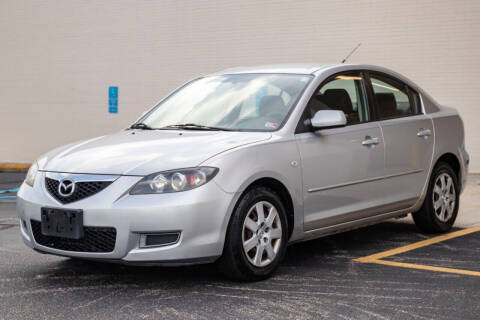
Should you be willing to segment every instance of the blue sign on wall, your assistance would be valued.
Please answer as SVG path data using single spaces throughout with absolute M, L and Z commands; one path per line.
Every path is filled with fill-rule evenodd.
M 110 86 L 108 91 L 109 97 L 109 113 L 118 113 L 118 87 L 116 86 Z

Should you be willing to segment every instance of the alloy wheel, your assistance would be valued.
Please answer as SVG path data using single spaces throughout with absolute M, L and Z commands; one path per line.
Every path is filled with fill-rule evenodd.
M 456 199 L 456 193 L 452 177 L 446 173 L 441 173 L 436 179 L 434 184 L 433 195 L 433 206 L 436 217 L 442 222 L 447 222 L 451 218 L 453 214 L 455 209 Z
M 282 227 L 280 218 L 277 210 L 274 205 L 266 201 L 261 201 L 254 204 L 249 210 L 244 221 L 242 231 L 242 240 L 244 253 L 251 264 L 257 267 L 264 267 L 270 264 L 275 258 L 280 250 L 282 239 Z

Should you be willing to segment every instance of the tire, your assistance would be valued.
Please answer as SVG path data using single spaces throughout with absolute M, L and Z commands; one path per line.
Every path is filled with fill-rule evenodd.
M 223 253 L 219 261 L 220 271 L 229 278 L 242 281 L 258 281 L 270 277 L 278 267 L 285 254 L 288 234 L 288 228 L 285 208 L 279 196 L 271 189 L 259 186 L 249 190 L 242 196 L 233 212 L 227 231 Z M 262 221 L 260 214 L 263 209 L 264 221 Z
M 457 217 L 459 205 L 459 189 L 457 176 L 449 164 L 441 162 L 434 168 L 431 176 L 426 196 L 423 204 L 419 211 L 412 214 L 416 226 L 422 231 L 428 233 L 438 233 L 450 231 Z

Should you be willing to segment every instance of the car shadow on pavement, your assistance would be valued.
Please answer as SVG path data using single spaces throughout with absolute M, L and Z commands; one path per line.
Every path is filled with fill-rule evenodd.
M 293 244 L 288 247 L 286 255 L 275 277 L 287 276 L 293 274 L 301 274 L 303 270 L 330 271 L 335 270 L 340 271 L 350 266 L 352 259 L 393 248 L 427 238 L 428 236 L 420 233 L 412 223 L 404 222 L 390 221 L 381 224 L 305 242 Z M 65 286 L 78 284 L 83 285 L 92 281 L 96 283 L 134 284 L 141 287 L 155 287 L 161 285 L 189 286 L 203 283 L 222 282 L 233 282 L 221 274 L 215 264 L 175 267 L 143 266 L 134 266 L 103 262 L 67 258 L 59 262 L 54 267 L 50 265 L 48 275 L 43 280 L 47 282 L 52 281 L 57 287 L 63 280 Z

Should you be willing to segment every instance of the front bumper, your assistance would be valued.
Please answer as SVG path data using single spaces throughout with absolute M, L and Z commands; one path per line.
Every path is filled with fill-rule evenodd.
M 34 188 L 23 184 L 17 195 L 17 211 L 21 221 L 21 234 L 26 245 L 36 250 L 57 255 L 91 259 L 96 259 L 135 264 L 159 264 L 166 265 L 200 263 L 213 261 L 221 255 L 233 199 L 235 194 L 225 192 L 213 181 L 191 191 L 153 195 L 129 195 L 127 191 L 142 178 L 135 176 L 121 176 L 105 189 L 90 197 L 68 204 L 62 205 L 47 192 L 45 186 L 45 172 L 38 172 Z M 116 239 L 114 251 L 104 253 L 65 251 L 41 245 L 35 241 L 32 231 L 31 220 L 41 221 L 41 207 L 52 207 L 68 209 L 82 209 L 84 213 L 84 225 L 91 227 L 112 227 L 116 229 Z M 140 248 L 140 234 L 168 232 L 173 230 L 182 231 L 178 242 L 169 246 L 144 248 Z

